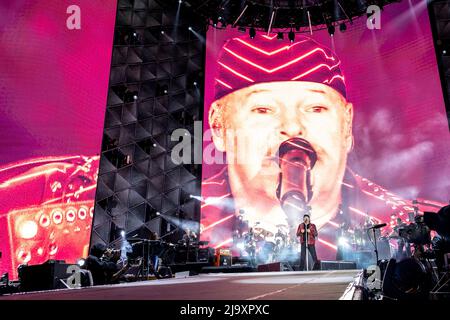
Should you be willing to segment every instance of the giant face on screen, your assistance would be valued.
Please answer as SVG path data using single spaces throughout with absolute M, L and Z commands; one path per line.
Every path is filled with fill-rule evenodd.
M 252 38 L 233 29 L 208 31 L 207 38 L 205 113 L 204 129 L 212 139 L 204 142 L 204 150 L 213 150 L 215 155 L 226 154 L 224 164 L 208 160 L 203 166 L 201 238 L 209 241 L 216 247 L 234 247 L 241 234 L 238 226 L 244 222 L 266 240 L 278 234 L 283 234 L 295 243 L 295 233 L 306 209 L 319 230 L 317 249 L 320 259 L 335 259 L 339 246 L 338 235 L 349 234 L 375 223 L 388 222 L 382 234 L 388 236 L 398 218 L 407 223 L 418 212 L 425 210 L 434 211 L 447 201 L 449 181 L 439 173 L 450 168 L 441 158 L 449 156 L 448 128 L 425 1 L 405 1 L 384 8 L 381 29 L 367 27 L 366 17 L 359 18 L 347 31 L 330 36 L 326 30 L 297 34 L 294 41 L 278 39 L 276 30 L 270 34 L 261 32 Z M 297 173 L 283 172 L 282 159 L 279 155 L 281 144 L 301 139 L 314 156 L 314 162 L 298 167 Z M 288 173 L 294 181 L 299 174 L 307 186 L 304 201 L 305 207 L 291 202 L 287 207 L 283 202 L 282 180 Z
M 39 1 L 24 0 L 2 3 L 0 30 L 0 126 L 2 136 L 0 143 L 0 273 L 8 272 L 10 279 L 17 279 L 17 268 L 23 264 L 39 264 L 51 260 L 64 260 L 69 263 L 75 263 L 78 259 L 87 255 L 89 246 L 105 109 L 113 36 L 116 2 L 77 1 L 75 6 L 70 3 L 55 0 Z M 78 28 L 70 28 L 76 19 L 73 7 L 78 7 L 81 21 Z

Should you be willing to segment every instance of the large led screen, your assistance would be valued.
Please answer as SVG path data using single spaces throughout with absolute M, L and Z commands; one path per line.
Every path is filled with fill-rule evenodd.
M 7 272 L 11 278 L 17 278 L 17 266 L 24 264 L 39 264 L 49 260 L 64 260 L 72 263 L 87 253 L 90 237 L 108 84 L 116 6 L 116 1 L 70 1 L 52 0 L 42 1 L 21 0 L 17 1 L 3 1 L 0 5 L 0 249 L 0 273 Z
M 369 226 L 387 222 L 386 228 L 376 229 L 387 240 L 397 224 L 413 222 L 414 216 L 423 211 L 436 211 L 449 200 L 450 139 L 426 1 L 403 1 L 384 7 L 376 21 L 368 21 L 366 16 L 354 19 L 344 33 L 337 28 L 332 37 L 327 29 L 297 33 L 293 42 L 288 39 L 288 30 L 274 30 L 269 34 L 260 30 L 252 39 L 248 31 L 241 33 L 237 28 L 209 29 L 207 35 L 203 160 L 201 238 L 216 247 L 231 247 L 242 253 L 244 246 L 236 249 L 236 240 L 243 235 L 236 228 L 241 222 L 276 247 L 276 234 L 286 234 L 291 243 L 296 243 L 296 231 L 303 218 L 302 212 L 309 211 L 312 222 L 318 227 L 316 249 L 319 260 L 336 260 L 340 245 L 339 236 L 344 230 L 351 235 L 348 245 L 352 248 L 356 232 L 367 232 Z M 307 155 L 302 166 L 283 168 L 282 161 L 290 161 L 281 157 L 296 142 Z M 281 204 L 291 189 L 290 183 L 305 191 L 299 201 Z M 282 40 L 277 35 L 278 31 L 285 32 Z

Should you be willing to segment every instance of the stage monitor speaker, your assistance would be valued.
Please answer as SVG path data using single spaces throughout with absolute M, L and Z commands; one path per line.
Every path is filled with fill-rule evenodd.
M 73 273 L 68 273 L 68 268 L 74 264 L 67 264 L 63 261 L 53 260 L 49 260 L 41 265 L 23 266 L 19 268 L 20 289 L 27 292 L 32 291 L 38 291 L 68 288 L 59 280 L 65 280 Z
M 357 267 L 356 262 L 352 261 L 321 261 L 320 264 L 320 270 L 352 270 L 357 269 Z
M 282 269 L 281 263 L 279 262 L 273 262 L 275 263 L 263 264 L 257 266 L 257 271 L 260 272 L 272 272 L 281 271 Z
M 202 248 L 198 249 L 198 262 L 207 262 L 212 265 L 214 264 L 214 252 L 215 252 L 214 248 L 207 247 L 209 248 Z
M 251 272 L 255 272 L 256 268 L 250 266 L 244 265 L 235 265 L 231 266 L 206 266 L 201 268 L 200 273 L 238 273 Z

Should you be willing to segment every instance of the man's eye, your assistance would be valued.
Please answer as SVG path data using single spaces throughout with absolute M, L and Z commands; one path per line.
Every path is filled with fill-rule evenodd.
M 260 114 L 267 114 L 272 112 L 271 108 L 269 107 L 256 107 L 252 109 L 252 113 L 253 112 Z
M 327 110 L 327 108 L 322 106 L 313 106 L 315 107 L 311 107 L 309 110 L 312 112 L 317 113 L 321 113 Z

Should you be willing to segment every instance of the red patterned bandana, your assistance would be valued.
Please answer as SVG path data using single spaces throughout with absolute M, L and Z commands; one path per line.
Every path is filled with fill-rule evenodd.
M 329 86 L 339 92 L 345 98 L 346 92 L 345 80 L 340 69 L 340 61 L 334 52 L 306 36 L 297 36 L 295 42 L 291 43 L 285 40 L 278 40 L 276 35 L 269 36 L 259 34 L 252 40 L 248 35 L 231 39 L 223 46 L 218 61 L 218 69 L 215 81 L 215 96 L 216 100 L 236 90 L 262 82 L 285 81 L 304 81 L 322 83 Z

